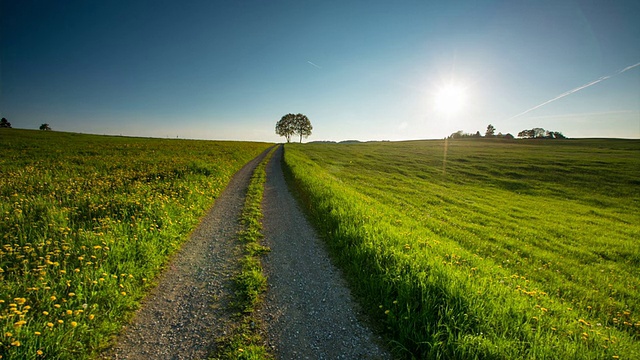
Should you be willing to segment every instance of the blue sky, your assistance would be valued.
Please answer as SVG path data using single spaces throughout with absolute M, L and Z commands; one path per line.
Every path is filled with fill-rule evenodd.
M 393 140 L 442 138 L 458 130 L 483 133 L 489 123 L 505 134 L 536 127 L 559 131 L 570 137 L 613 137 L 640 138 L 640 66 L 618 72 L 640 62 L 640 1 L 259 1 L 53 1 L 5 0 L 0 3 L 0 114 L 18 128 L 37 128 L 46 121 L 54 130 L 106 134 L 183 138 L 282 141 L 274 132 L 275 123 L 286 113 L 306 113 L 315 128 L 310 140 Z M 464 104 L 454 112 L 437 111 L 436 99 L 440 89 L 452 83 L 465 90 Z M 542 103 L 604 77 L 601 81 L 519 116 L 515 116 Z

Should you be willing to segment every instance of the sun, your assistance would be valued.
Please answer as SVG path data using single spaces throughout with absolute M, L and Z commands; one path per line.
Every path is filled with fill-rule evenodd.
M 466 87 L 456 84 L 447 84 L 438 89 L 435 96 L 435 107 L 437 111 L 451 115 L 458 113 L 465 107 L 467 100 Z

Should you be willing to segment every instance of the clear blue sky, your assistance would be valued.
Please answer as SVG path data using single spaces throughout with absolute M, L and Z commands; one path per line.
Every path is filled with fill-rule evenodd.
M 15 128 L 37 128 L 46 121 L 55 130 L 91 133 L 211 139 L 282 141 L 274 132 L 275 123 L 286 113 L 305 113 L 315 128 L 309 140 L 392 140 L 442 138 L 458 130 L 484 132 L 489 123 L 505 134 L 539 126 L 572 137 L 615 137 L 640 138 L 640 66 L 626 69 L 640 62 L 640 1 L 369 1 L 265 1 L 54 1 L 2 0 L 0 7 L 1 64 L 0 83 L 0 115 L 7 118 Z M 436 95 L 450 82 L 465 90 L 464 102 L 456 112 L 436 111 Z M 521 115 L 516 115 L 601 78 L 594 84 Z

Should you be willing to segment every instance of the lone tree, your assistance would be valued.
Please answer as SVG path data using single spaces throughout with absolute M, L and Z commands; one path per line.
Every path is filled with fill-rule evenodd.
M 11 124 L 7 119 L 3 117 L 0 121 L 0 128 L 11 128 Z
M 50 131 L 52 130 L 49 124 L 47 123 L 42 124 L 39 128 L 41 130 L 46 131 Z
M 487 127 L 485 134 L 485 137 L 493 137 L 495 134 L 495 127 L 491 124 L 490 123 Z
M 290 113 L 284 116 L 277 122 L 276 127 L 276 134 L 283 136 L 287 139 L 287 142 L 290 142 L 292 135 L 297 134 L 300 136 L 300 142 L 301 144 L 303 135 L 305 138 L 311 135 L 313 129 L 309 119 L 304 115 L 299 113 L 294 115 Z

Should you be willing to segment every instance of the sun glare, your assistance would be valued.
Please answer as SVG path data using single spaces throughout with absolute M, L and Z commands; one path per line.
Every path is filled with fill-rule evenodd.
M 449 84 L 442 87 L 437 91 L 435 99 L 435 107 L 437 111 L 448 114 L 454 114 L 460 112 L 466 104 L 467 96 L 465 87 L 454 84 Z

